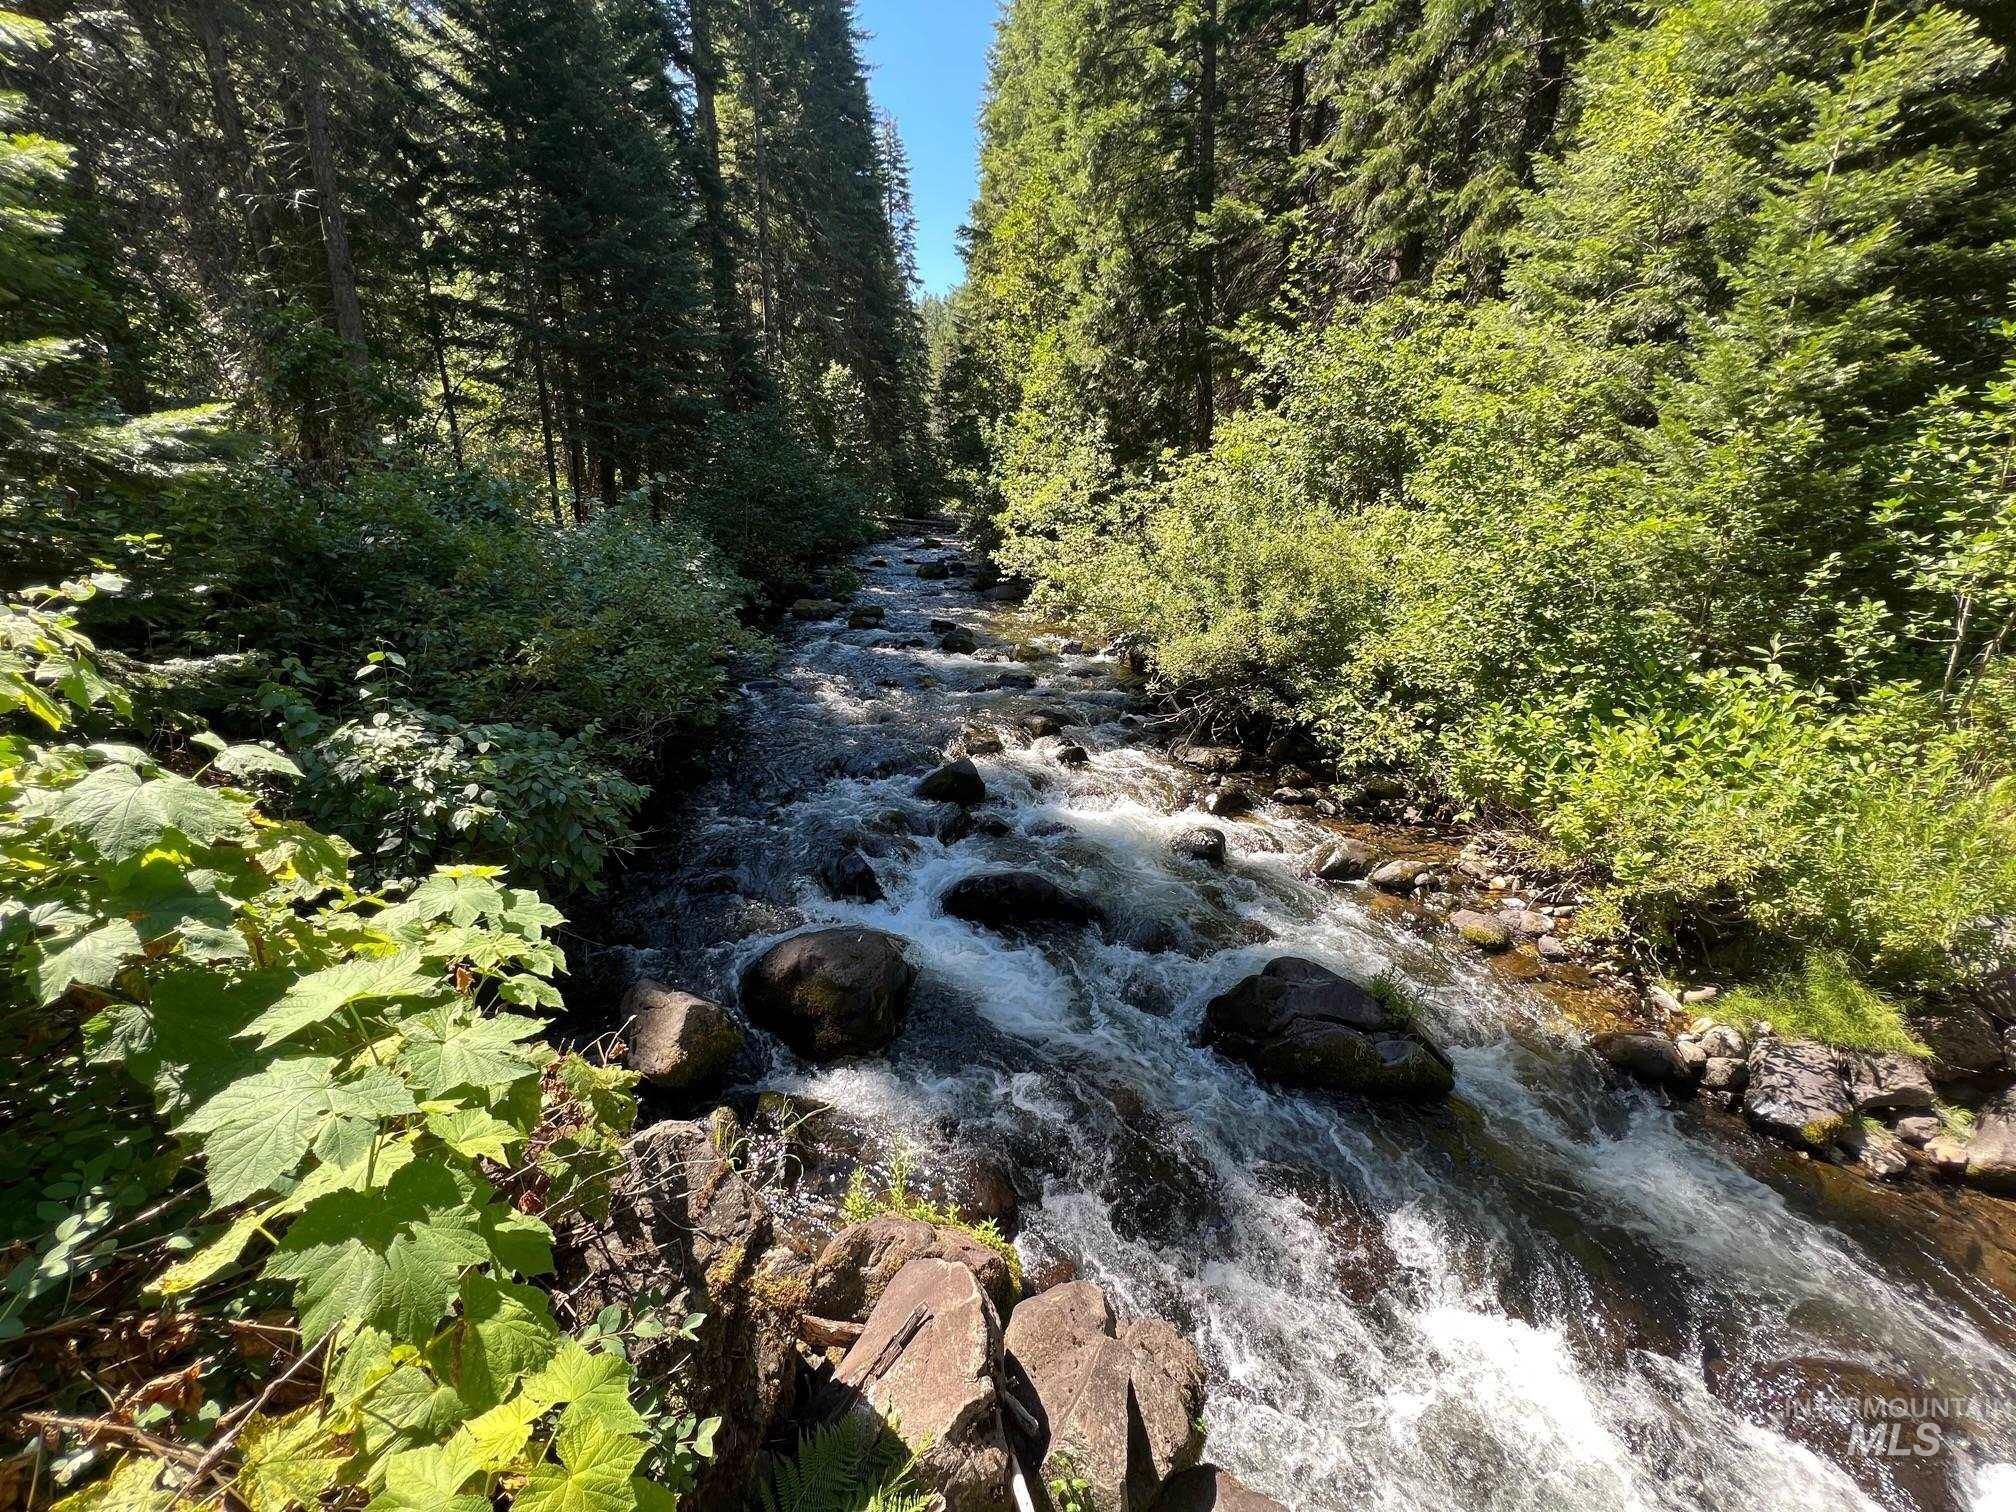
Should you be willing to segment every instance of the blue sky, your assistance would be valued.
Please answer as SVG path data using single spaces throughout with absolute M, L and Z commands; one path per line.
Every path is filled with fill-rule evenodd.
M 857 0 L 858 23 L 869 35 L 864 48 L 874 101 L 895 116 L 909 155 L 918 221 L 918 260 L 926 291 L 942 295 L 961 280 L 955 233 L 966 217 L 977 182 L 977 117 L 986 82 L 986 59 L 998 6 L 991 0 Z

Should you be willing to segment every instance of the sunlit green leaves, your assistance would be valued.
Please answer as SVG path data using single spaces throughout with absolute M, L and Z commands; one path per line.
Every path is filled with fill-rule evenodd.
M 247 1025 L 242 1034 L 258 1037 L 260 1049 L 269 1048 L 311 1024 L 318 1024 L 355 1005 L 372 1005 L 425 995 L 441 987 L 438 979 L 431 976 L 419 951 L 403 951 L 396 954 L 347 961 L 304 976 L 288 988 L 278 1003 Z
M 224 839 L 248 838 L 253 830 L 247 804 L 185 778 L 172 775 L 147 776 L 132 766 L 114 763 L 98 767 L 81 780 L 49 796 L 39 807 L 60 831 L 73 836 L 111 862 L 126 862 L 158 847 L 178 842 L 207 846 Z

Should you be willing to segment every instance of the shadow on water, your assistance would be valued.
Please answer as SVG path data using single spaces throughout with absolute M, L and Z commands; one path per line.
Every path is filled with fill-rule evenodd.
M 886 608 L 883 629 L 807 628 L 745 697 L 742 746 L 689 813 L 676 862 L 631 879 L 617 911 L 662 976 L 727 996 L 742 965 L 777 937 L 812 922 L 857 922 L 903 935 L 924 975 L 903 1034 L 884 1059 L 812 1068 L 771 1044 L 756 1081 L 1013 1162 L 1026 1258 L 1065 1258 L 1133 1311 L 1162 1313 L 1190 1333 L 1211 1371 L 1210 1455 L 1256 1487 L 1307 1509 L 2016 1508 L 2016 1230 L 2005 1204 L 1954 1194 L 1885 1190 L 1758 1143 L 1719 1118 L 1610 1087 L 1545 1000 L 1297 875 L 1316 828 L 1267 810 L 1225 828 L 1233 855 L 1222 873 L 1172 856 L 1168 840 L 1203 817 L 1178 811 L 1186 780 L 1145 737 L 1120 668 L 1098 657 L 1051 652 L 1017 663 L 1011 626 L 958 582 L 919 581 L 914 567 L 943 548 L 916 538 L 879 547 L 890 565 L 864 568 L 860 599 Z M 1393 968 L 1419 993 L 1424 1023 L 1456 1061 L 1458 1097 L 1444 1109 L 1397 1109 L 1275 1089 L 1191 1043 L 1206 1000 L 1277 953 L 1304 954 L 1364 979 Z M 936 901 L 957 878 L 1006 864 L 1034 868 L 1101 903 L 1105 925 L 1018 940 L 947 917 Z M 990 794 L 968 822 L 912 794 L 916 776 L 976 722 L 1004 729 L 1003 749 L 976 758 Z M 1933 1454 L 1893 1453 L 1872 1397 L 1948 1411 Z M 871 858 L 887 896 L 874 904 L 833 901 L 817 882 L 823 866 L 849 846 Z M 1069 768 L 1017 730 L 1038 714 L 1062 723 L 1090 760 Z M 973 630 L 977 654 L 940 651 L 934 618 Z

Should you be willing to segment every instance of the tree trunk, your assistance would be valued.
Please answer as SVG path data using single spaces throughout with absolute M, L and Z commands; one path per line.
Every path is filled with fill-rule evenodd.
M 762 29 L 768 13 L 761 0 L 750 0 L 749 13 L 750 41 L 746 67 L 750 83 L 760 287 L 761 328 L 764 353 L 774 374 L 777 367 L 774 291 L 768 216 L 768 189 L 765 138 L 765 100 L 761 69 L 764 33 Z
M 319 205 L 335 329 L 353 367 L 361 373 L 369 365 L 346 216 L 342 206 L 336 159 L 321 80 L 311 60 L 311 71 L 303 87 L 303 105 L 311 166 Z
M 271 276 L 275 271 L 275 254 L 270 216 L 268 188 L 247 134 L 232 72 L 227 38 L 213 0 L 194 0 L 191 11 L 201 49 L 217 127 L 242 199 L 244 231 L 249 248 L 261 272 Z
M 1196 444 L 1201 451 L 1211 445 L 1215 424 L 1215 382 L 1212 332 L 1216 317 L 1216 262 L 1210 227 L 1216 199 L 1216 117 L 1218 109 L 1218 0 L 1204 0 L 1197 142 L 1197 199 L 1196 214 L 1198 239 L 1196 285 L 1198 343 L 1195 406 Z
M 723 403 L 730 409 L 746 408 L 752 397 L 748 384 L 745 322 L 739 302 L 727 190 L 723 177 L 717 104 L 720 73 L 712 38 L 710 0 L 688 0 L 699 163 L 697 176 L 710 271 L 710 299 L 721 350 Z

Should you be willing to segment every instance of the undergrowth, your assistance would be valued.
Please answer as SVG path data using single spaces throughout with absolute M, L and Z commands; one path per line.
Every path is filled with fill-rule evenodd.
M 1893 1052 L 1925 1059 L 1931 1051 L 1910 1032 L 1898 1004 L 1862 981 L 1843 957 L 1825 951 L 1807 955 L 1798 970 L 1732 992 L 1724 1002 L 1722 1015 L 1737 1021 L 1762 1020 L 1786 1037 L 1815 1039 L 1838 1048 L 1880 1053 Z
M 1007 1265 L 1017 1294 L 1023 1289 L 1024 1277 L 1019 1253 L 992 1219 L 970 1222 L 947 1205 L 934 1203 L 910 1190 L 910 1180 L 916 1169 L 913 1155 L 900 1145 L 891 1157 L 887 1180 L 881 1193 L 872 1192 L 866 1167 L 857 1167 L 852 1174 L 842 1210 L 849 1225 L 891 1214 L 963 1233 L 1001 1255 Z

